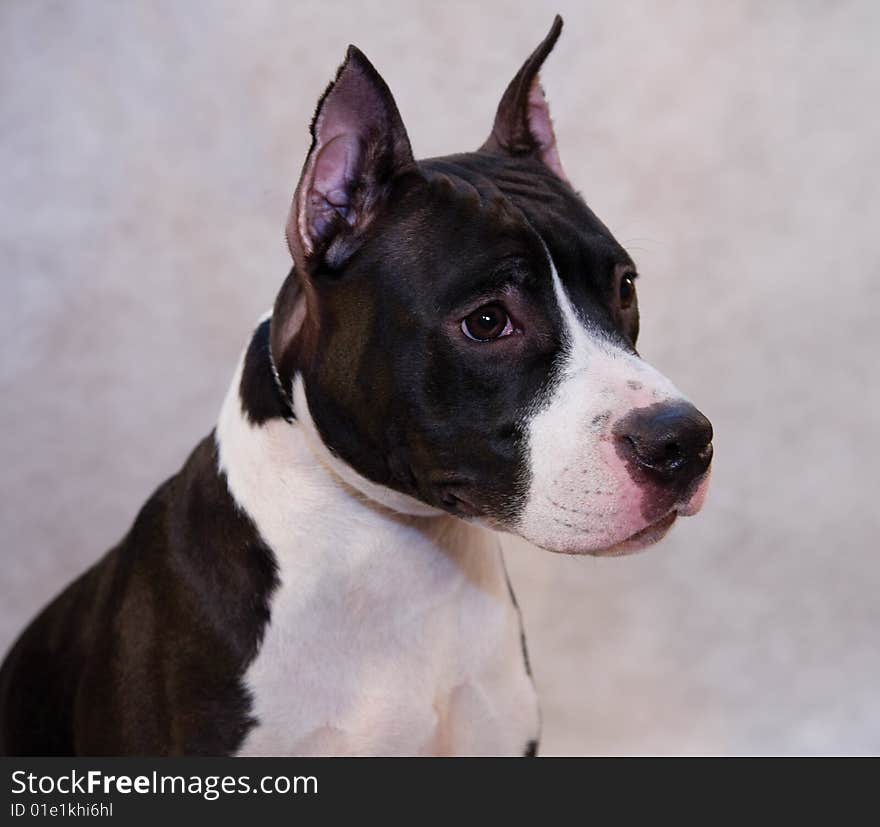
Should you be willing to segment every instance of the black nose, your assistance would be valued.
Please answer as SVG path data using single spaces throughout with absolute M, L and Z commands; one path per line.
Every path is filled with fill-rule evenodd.
M 705 472 L 711 463 L 713 452 L 712 444 L 713 430 L 710 421 L 692 405 L 684 402 L 658 404 L 635 410 L 621 421 L 616 431 L 624 452 L 632 458 L 641 470 L 657 482 L 683 491 L 693 481 Z

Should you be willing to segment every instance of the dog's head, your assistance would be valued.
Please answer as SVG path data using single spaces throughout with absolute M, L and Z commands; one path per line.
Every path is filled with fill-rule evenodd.
M 295 265 L 276 302 L 271 323 L 271 350 L 282 385 L 292 393 L 296 415 L 317 437 L 320 449 L 346 480 L 390 506 L 404 511 L 441 510 L 518 534 L 543 547 L 564 552 L 605 553 L 630 550 L 658 539 L 679 514 L 693 513 L 702 505 L 712 453 L 710 424 L 668 380 L 641 360 L 635 350 L 639 321 L 633 261 L 569 183 L 562 168 L 538 72 L 560 34 L 561 19 L 521 68 L 503 95 L 489 139 L 475 152 L 416 162 L 393 96 L 374 68 L 354 46 L 319 104 L 312 126 L 313 141 L 294 198 L 286 234 Z

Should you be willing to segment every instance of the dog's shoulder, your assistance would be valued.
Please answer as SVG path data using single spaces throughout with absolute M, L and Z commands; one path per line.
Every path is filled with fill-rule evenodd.
M 3 709 L 1 749 L 9 754 L 160 754 L 164 753 L 223 754 L 233 752 L 252 724 L 249 698 L 240 678 L 258 649 L 269 615 L 269 599 L 277 583 L 275 560 L 248 516 L 235 505 L 217 461 L 217 449 L 213 433 L 199 443 L 179 472 L 164 482 L 144 504 L 124 539 L 56 598 L 32 622 L 9 653 L 0 672 L 0 705 Z M 51 694 L 35 701 L 34 693 Z M 28 710 L 39 711 L 38 720 Z
M 213 433 L 199 443 L 179 473 L 163 484 L 144 506 L 127 536 L 117 549 L 117 582 L 112 590 L 115 603 L 106 619 L 112 632 L 107 641 L 116 663 L 109 680 L 132 688 L 126 692 L 111 692 L 107 702 L 120 698 L 119 718 L 106 732 L 138 732 L 135 752 L 155 752 L 157 748 L 189 754 L 228 754 L 234 750 L 252 724 L 249 698 L 240 678 L 259 647 L 269 616 L 269 601 L 278 581 L 274 557 L 252 522 L 230 497 L 224 473 L 219 469 L 216 443 Z M 142 705 L 154 708 L 150 722 L 140 721 Z M 104 669 L 95 689 L 108 685 Z M 155 732 L 156 744 L 150 743 L 150 731 Z

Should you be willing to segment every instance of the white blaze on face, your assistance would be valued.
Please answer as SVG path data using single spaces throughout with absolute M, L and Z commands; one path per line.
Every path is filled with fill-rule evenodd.
M 645 492 L 633 481 L 615 448 L 614 425 L 633 410 L 666 400 L 682 400 L 683 396 L 667 378 L 637 357 L 614 345 L 601 331 L 593 331 L 579 318 L 550 259 L 554 287 L 565 330 L 563 359 L 549 397 L 533 415 L 527 425 L 529 485 L 526 504 L 514 531 L 534 543 L 550 550 L 574 553 L 600 552 L 615 547 L 648 526 L 641 507 Z

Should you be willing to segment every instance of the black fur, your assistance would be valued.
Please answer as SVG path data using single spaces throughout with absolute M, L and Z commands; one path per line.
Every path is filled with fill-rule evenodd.
M 282 418 L 290 420 L 295 419 L 290 401 L 279 386 L 273 374 L 270 350 L 270 320 L 267 319 L 257 327 L 245 355 L 239 391 L 243 411 L 247 419 L 254 425 L 261 425 L 272 418 Z
M 257 651 L 269 614 L 269 599 L 277 581 L 275 560 L 247 516 L 236 507 L 217 468 L 217 452 L 212 435 L 201 442 L 180 472 L 162 485 L 143 507 L 127 537 L 50 604 L 23 633 L 7 657 L 0 673 L 0 755 L 225 755 L 234 752 L 252 724 L 250 700 L 240 678 Z

